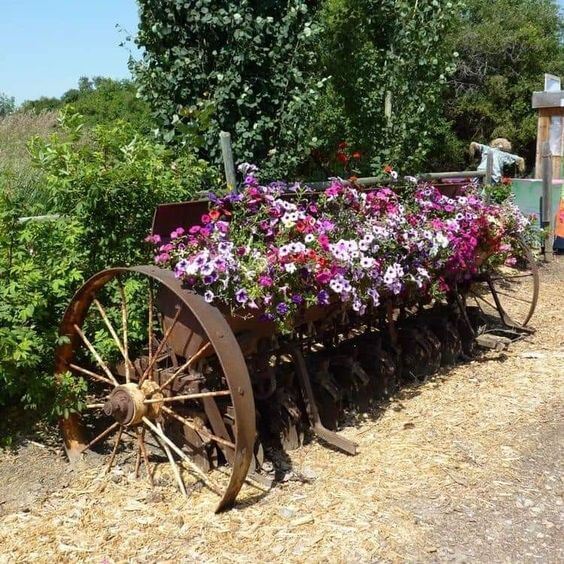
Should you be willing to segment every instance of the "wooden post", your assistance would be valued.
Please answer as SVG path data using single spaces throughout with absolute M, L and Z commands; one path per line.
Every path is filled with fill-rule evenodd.
M 392 115 L 392 95 L 391 91 L 386 91 L 384 108 L 384 112 L 387 122 L 388 127 L 391 127 Z
M 229 132 L 221 131 L 220 134 L 220 141 L 227 185 L 229 190 L 237 190 L 236 177 L 231 140 L 231 136 Z
M 541 228 L 548 230 L 548 232 L 544 246 L 544 256 L 545 260 L 552 260 L 553 248 L 554 229 L 552 213 L 552 159 L 549 142 L 544 142 L 542 148 L 542 219 Z

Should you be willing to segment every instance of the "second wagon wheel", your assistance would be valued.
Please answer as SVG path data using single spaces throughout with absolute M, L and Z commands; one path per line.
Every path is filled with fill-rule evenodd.
M 490 273 L 484 277 L 483 282 L 472 286 L 469 297 L 473 298 L 482 311 L 487 314 L 497 314 L 505 326 L 516 328 L 525 327 L 533 316 L 537 304 L 539 291 L 539 279 L 537 263 L 530 248 L 522 239 L 518 238 L 513 241 L 513 251 L 509 261 L 497 267 Z
M 118 458 L 126 460 L 129 454 L 135 457 L 135 474 L 139 475 L 142 463 L 149 480 L 153 480 L 154 460 L 168 460 L 181 491 L 186 492 L 179 466 L 184 465 L 222 496 L 216 512 L 232 506 L 245 479 L 252 459 L 256 432 L 254 399 L 248 371 L 238 343 L 223 315 L 200 296 L 183 288 L 172 272 L 153 267 L 115 268 L 98 273 L 79 290 L 65 313 L 60 332 L 69 341 L 58 348 L 56 372 L 79 381 L 84 392 L 82 413 L 60 421 L 67 452 L 71 460 L 90 448 L 106 455 L 106 470 L 110 470 Z M 205 472 L 217 462 L 218 456 L 223 458 L 232 466 L 229 482 L 223 491 Z

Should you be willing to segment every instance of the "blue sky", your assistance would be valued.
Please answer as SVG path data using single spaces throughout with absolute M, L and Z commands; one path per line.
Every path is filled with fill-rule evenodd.
M 127 49 L 118 45 L 125 35 L 114 26 L 118 24 L 130 33 L 135 33 L 137 26 L 137 6 L 135 0 L 0 0 L 0 91 L 15 97 L 18 103 L 43 96 L 59 96 L 68 89 L 76 86 L 79 77 L 100 75 L 115 78 L 124 78 L 129 76 L 127 65 L 129 53 Z M 560 5 L 564 9 L 564 0 L 558 0 Z
M 18 103 L 43 96 L 58 96 L 76 85 L 80 76 L 102 75 L 117 78 L 125 78 L 129 76 L 127 65 L 129 54 L 127 49 L 118 45 L 126 35 L 115 28 L 116 23 L 131 33 L 136 33 L 138 17 L 136 0 L 0 0 L 0 91 L 15 97 Z

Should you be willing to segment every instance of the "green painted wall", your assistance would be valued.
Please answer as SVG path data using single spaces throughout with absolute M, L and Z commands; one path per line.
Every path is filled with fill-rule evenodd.
M 512 184 L 512 191 L 515 197 L 516 202 L 522 212 L 527 215 L 533 213 L 539 216 L 540 210 L 540 199 L 542 195 L 542 180 L 538 179 L 513 179 Z M 552 190 L 552 218 L 554 218 L 558 210 L 560 198 L 564 198 L 564 185 L 561 180 L 553 181 Z

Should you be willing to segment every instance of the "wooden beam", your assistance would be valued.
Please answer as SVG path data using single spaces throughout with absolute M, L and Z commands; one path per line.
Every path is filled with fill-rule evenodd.
M 224 165 L 225 174 L 228 190 L 236 190 L 237 186 L 236 181 L 236 175 L 233 157 L 231 138 L 230 132 L 220 131 L 220 141 Z
M 552 211 L 552 181 L 553 177 L 552 162 L 552 158 L 550 150 L 550 144 L 547 140 L 542 146 L 542 227 L 548 231 L 547 237 L 544 243 L 543 251 L 545 260 L 549 261 L 552 259 L 553 249 L 554 225 Z

